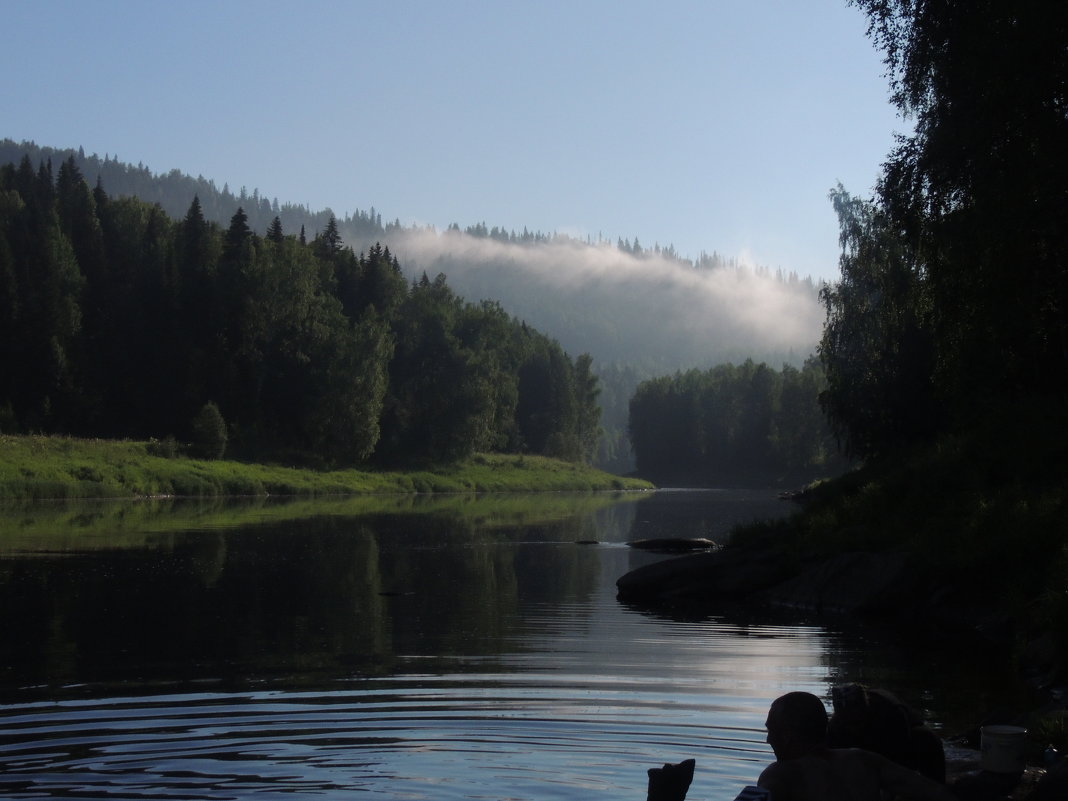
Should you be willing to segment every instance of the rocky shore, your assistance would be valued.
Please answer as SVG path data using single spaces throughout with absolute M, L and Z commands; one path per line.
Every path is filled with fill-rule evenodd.
M 849 617 L 916 629 L 919 620 L 929 629 L 969 633 L 996 642 L 1009 642 L 1024 634 L 1041 639 L 1041 633 L 997 606 L 996 599 L 977 598 L 956 575 L 931 575 L 914 555 L 904 551 L 877 552 L 849 551 L 823 556 L 801 557 L 763 539 L 666 559 L 634 569 L 616 580 L 619 600 L 644 607 L 714 606 L 740 603 L 751 608 L 789 609 L 815 616 Z M 1045 674 L 1043 679 L 1059 679 L 1060 668 L 1037 640 L 1028 653 L 1031 668 Z
M 961 576 L 929 574 L 914 555 L 904 551 L 880 552 L 852 551 L 817 557 L 800 556 L 766 539 L 712 550 L 668 558 L 632 570 L 617 580 L 618 599 L 626 604 L 650 611 L 712 611 L 742 607 L 750 610 L 791 611 L 817 618 L 848 619 L 916 632 L 920 626 L 935 636 L 942 632 L 974 637 L 1014 653 L 1020 672 L 1046 701 L 1041 709 L 1017 710 L 1020 722 L 1051 721 L 1053 726 L 1068 727 L 1068 698 L 1064 666 L 1058 663 L 1051 637 L 1034 621 L 1018 619 L 1003 609 L 968 592 Z M 1068 765 L 1062 757 L 1054 764 L 1043 764 L 1041 750 L 1031 755 L 1031 764 L 1012 789 L 990 798 L 1035 799 L 1068 798 Z M 983 799 L 977 735 L 985 710 L 978 710 L 975 741 L 947 749 L 947 766 L 951 779 L 971 784 Z

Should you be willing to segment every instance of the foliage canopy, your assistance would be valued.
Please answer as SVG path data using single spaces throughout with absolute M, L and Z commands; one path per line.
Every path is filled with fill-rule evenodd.
M 579 461 L 592 457 L 598 416 L 596 382 L 584 357 L 576 364 L 555 341 L 505 314 L 498 305 L 467 303 L 450 289 L 444 275 L 407 285 L 395 256 L 378 244 L 360 255 L 342 244 L 334 217 L 311 242 L 286 234 L 277 215 L 261 237 L 239 206 L 225 229 L 206 219 L 197 196 L 181 219 L 173 220 L 157 205 L 133 198 L 111 199 L 100 182 L 90 190 L 71 155 L 54 178 L 50 161 L 35 169 L 29 158 L 0 169 L 0 352 L 6 368 L 0 376 L 0 421 L 6 430 L 91 436 L 192 439 L 205 456 L 233 455 L 327 464 L 437 462 L 461 459 L 478 450 L 544 453 Z M 531 370 L 539 371 L 539 381 L 524 381 Z
M 1068 205 L 1068 47 L 1068 4 L 1023 0 L 945 0 L 922 4 L 909 0 L 854 0 L 870 19 L 869 34 L 883 51 L 894 99 L 902 114 L 915 120 L 914 134 L 900 138 L 887 163 L 875 198 L 864 203 L 838 190 L 832 194 L 842 226 L 842 283 L 822 293 L 828 316 L 820 351 L 829 375 L 824 404 L 840 436 L 854 454 L 869 456 L 976 424 L 998 410 L 1033 397 L 1063 398 L 1068 390 Z

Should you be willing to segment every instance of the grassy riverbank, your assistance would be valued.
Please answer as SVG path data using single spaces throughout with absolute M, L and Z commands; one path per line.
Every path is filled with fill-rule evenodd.
M 315 496 L 335 494 L 632 490 L 653 488 L 648 482 L 611 475 L 583 465 L 529 455 L 478 454 L 458 464 L 415 471 L 316 470 L 221 460 L 213 461 L 154 455 L 150 443 L 137 441 L 89 440 L 75 438 L 0 435 L 0 499 L 13 500 L 69 498 L 121 498 L 163 496 L 199 497 L 245 495 L 296 495 Z

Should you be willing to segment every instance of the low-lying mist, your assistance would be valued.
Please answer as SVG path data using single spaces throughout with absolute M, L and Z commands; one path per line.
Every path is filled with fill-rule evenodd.
M 443 233 L 430 229 L 404 229 L 392 232 L 388 244 L 411 279 L 444 273 L 450 286 L 468 301 L 497 300 L 507 312 L 557 339 L 573 355 L 588 351 L 597 363 L 633 364 L 647 371 L 660 372 L 752 358 L 779 367 L 784 360 L 796 364 L 813 352 L 824 319 L 816 285 L 810 280 L 745 266 L 725 266 L 708 269 L 652 251 L 634 255 L 608 243 L 595 244 L 560 236 L 530 244 L 506 242 L 452 230 Z

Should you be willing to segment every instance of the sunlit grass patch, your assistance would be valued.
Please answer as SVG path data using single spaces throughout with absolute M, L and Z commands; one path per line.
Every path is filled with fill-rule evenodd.
M 478 454 L 458 464 L 411 471 L 343 470 L 326 471 L 223 460 L 202 460 L 173 456 L 153 442 L 74 439 L 62 437 L 0 436 L 0 499 L 181 496 L 185 497 L 283 495 L 537 491 L 596 491 L 652 488 L 647 481 L 617 477 L 587 466 L 536 456 Z

